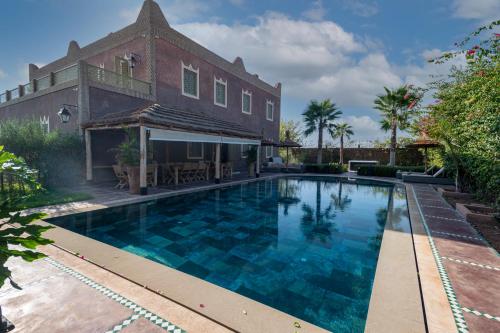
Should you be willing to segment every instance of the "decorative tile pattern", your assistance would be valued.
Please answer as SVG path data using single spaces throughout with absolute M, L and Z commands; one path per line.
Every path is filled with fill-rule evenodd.
M 474 240 L 483 241 L 483 239 L 479 237 L 475 237 L 463 235 L 453 233 L 437 231 L 432 231 L 433 234 L 440 234 L 454 237 L 468 239 Z
M 455 221 L 466 224 L 468 225 L 469 224 L 462 219 L 454 218 L 448 218 L 439 216 L 424 214 L 422 214 L 422 216 L 430 218 L 445 220 L 450 221 Z
M 477 316 L 481 316 L 486 318 L 500 322 L 500 318 L 499 316 L 495 316 L 485 313 L 481 312 L 477 310 L 465 307 L 462 307 L 462 310 L 468 313 L 471 313 Z
M 416 199 L 416 204 L 422 219 L 423 224 L 426 231 L 431 248 L 438 270 L 441 279 L 455 320 L 457 326 L 457 330 L 461 333 L 465 333 L 469 332 L 468 327 L 463 315 L 461 306 L 458 301 L 450 280 L 442 262 L 441 257 L 435 244 L 425 218 L 426 217 L 423 213 L 413 186 L 412 185 L 412 190 L 414 195 Z M 432 216 L 438 218 L 438 217 Z
M 119 324 L 115 326 L 110 330 L 105 333 L 112 333 L 119 332 L 126 327 L 139 318 L 142 317 L 163 328 L 167 331 L 173 333 L 185 333 L 185 331 L 166 320 L 143 308 L 135 303 L 107 288 L 99 284 L 85 276 L 60 263 L 49 257 L 44 259 L 45 260 L 62 271 L 72 276 L 106 296 L 135 312 L 134 314 Z
M 500 268 L 488 265 L 476 263 L 458 259 L 451 258 L 443 256 L 440 258 L 444 259 L 458 263 L 471 265 L 474 266 L 482 268 L 487 269 L 498 271 L 500 271 Z

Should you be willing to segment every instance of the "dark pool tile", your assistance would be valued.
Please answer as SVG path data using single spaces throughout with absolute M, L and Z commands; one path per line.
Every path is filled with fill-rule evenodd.
M 188 260 L 183 264 L 178 267 L 178 269 L 185 273 L 193 275 L 197 277 L 202 278 L 206 277 L 210 272 L 210 271 L 203 267 L 193 262 Z

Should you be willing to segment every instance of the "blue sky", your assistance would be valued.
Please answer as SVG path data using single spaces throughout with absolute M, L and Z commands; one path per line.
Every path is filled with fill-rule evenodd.
M 425 60 L 453 47 L 453 43 L 481 24 L 500 18 L 500 0 L 421 0 L 417 1 L 391 0 L 318 0 L 314 1 L 296 0 L 292 1 L 274 0 L 157 0 L 169 22 L 173 27 L 229 60 L 241 55 L 248 70 L 257 73 L 270 84 L 281 81 L 283 85 L 282 108 L 282 119 L 300 120 L 309 99 L 331 98 L 344 111 L 344 119 L 355 127 L 355 142 L 387 137 L 378 127 L 378 113 L 371 108 L 376 94 L 382 92 L 384 84 L 390 87 L 409 82 L 421 85 L 428 81 L 430 74 L 446 73 L 447 67 L 427 64 Z M 13 88 L 18 84 L 27 82 L 27 64 L 32 63 L 42 65 L 64 55 L 69 41 L 73 39 L 83 46 L 134 21 L 142 2 L 137 0 L 8 0 L 3 2 L 0 14 L 0 29 L 2 36 L 0 58 L 0 91 Z

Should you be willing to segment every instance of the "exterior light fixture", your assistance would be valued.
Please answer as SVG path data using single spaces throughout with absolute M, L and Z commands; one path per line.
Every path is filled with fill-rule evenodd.
M 71 112 L 67 109 L 71 107 L 77 108 L 79 107 L 75 105 L 63 104 L 63 105 L 60 109 L 57 114 L 61 121 L 61 123 L 68 123 L 72 115 Z
M 128 54 L 130 55 L 125 55 L 125 60 L 127 60 L 130 68 L 134 68 L 138 63 L 140 63 L 141 58 L 139 55 L 132 53 Z

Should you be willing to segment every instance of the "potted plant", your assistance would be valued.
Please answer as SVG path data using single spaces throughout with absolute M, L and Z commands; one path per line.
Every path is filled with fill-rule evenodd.
M 257 147 L 255 146 L 251 146 L 248 151 L 247 154 L 247 159 L 248 171 L 249 177 L 254 177 L 255 175 L 255 164 L 257 160 Z
M 127 136 L 126 140 L 119 144 L 115 151 L 117 152 L 116 157 L 117 162 L 123 167 L 127 174 L 128 178 L 129 188 L 129 192 L 132 194 L 140 194 L 140 150 L 138 141 L 136 135 L 131 130 L 127 131 Z

